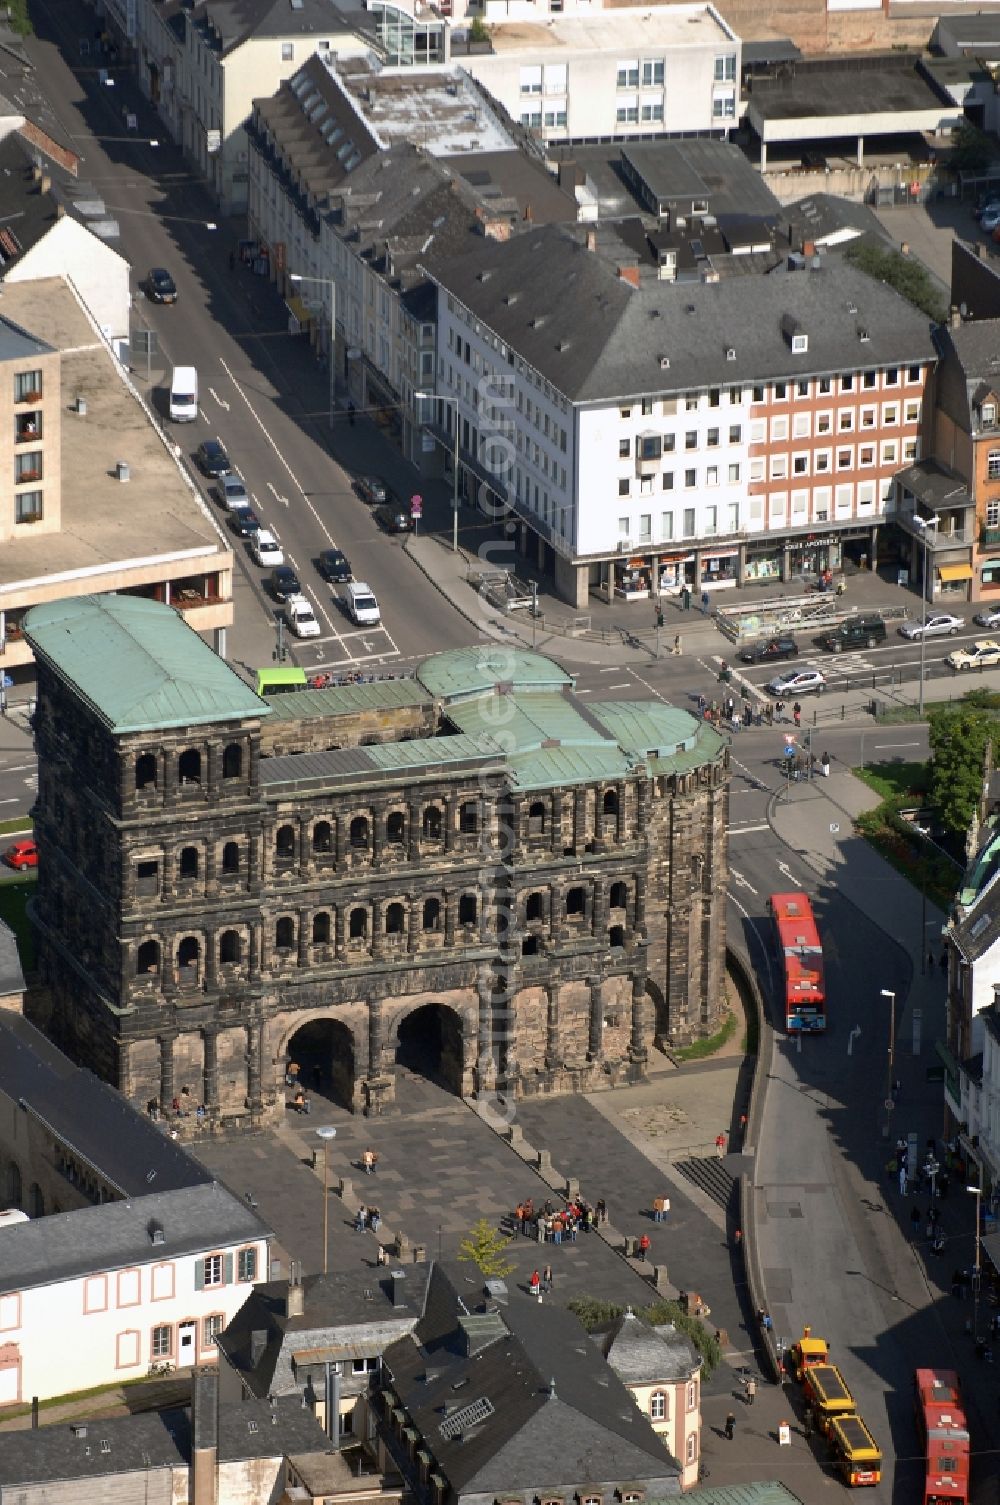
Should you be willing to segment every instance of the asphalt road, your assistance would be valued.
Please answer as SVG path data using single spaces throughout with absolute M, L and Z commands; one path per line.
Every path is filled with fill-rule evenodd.
M 310 669 L 387 666 L 474 641 L 474 630 L 406 558 L 400 541 L 382 534 L 352 488 L 352 475 L 373 470 L 383 475 L 407 498 L 416 488 L 415 473 L 370 423 L 338 413 L 331 428 L 328 381 L 309 352 L 305 337 L 289 337 L 287 310 L 270 285 L 242 266 L 230 271 L 229 257 L 244 229 L 237 223 L 219 224 L 211 201 L 123 72 L 112 89 L 102 88 L 95 70 L 76 68 L 79 37 L 93 34 L 93 12 L 78 3 L 42 0 L 34 10 L 39 35 L 27 45 L 63 133 L 81 154 L 80 180 L 94 186 L 121 227 L 120 248 L 133 265 L 136 302 L 133 328 L 152 330 L 157 347 L 150 359 L 133 347 L 133 370 L 173 438 L 190 458 L 203 438 L 219 438 L 244 479 L 261 522 L 275 532 L 313 603 L 322 638 L 289 644 L 293 657 Z M 247 546 L 230 532 L 220 509 L 212 503 L 251 589 L 237 592 L 239 617 L 230 637 L 230 657 L 266 663 L 280 609 L 261 588 L 267 573 L 252 562 Z M 335 590 L 320 578 L 313 562 L 321 549 L 340 546 L 352 561 L 355 576 L 373 586 L 382 610 L 383 627 L 359 632 L 350 622 Z M 166 387 L 173 364 L 196 365 L 200 381 L 198 422 L 173 426 L 166 418 Z M 178 302 L 166 307 L 146 301 L 140 286 L 152 265 L 167 266 L 178 285 Z M 133 138 L 123 134 L 121 110 L 125 100 L 137 107 L 140 128 Z M 421 485 L 433 519 L 445 495 L 440 487 Z M 191 464 L 192 472 L 207 495 L 209 485 Z

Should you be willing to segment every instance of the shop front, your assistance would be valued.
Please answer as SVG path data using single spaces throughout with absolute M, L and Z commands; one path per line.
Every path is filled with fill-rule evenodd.
M 788 575 L 817 578 L 827 570 L 839 570 L 841 565 L 841 555 L 840 542 L 835 535 L 812 536 L 790 540 L 788 544 Z
M 1000 598 L 1000 557 L 990 557 L 977 561 L 978 583 L 974 593 L 976 599 L 994 601 Z
M 640 555 L 614 562 L 614 593 L 617 598 L 629 601 L 650 597 L 652 574 L 651 561 Z
M 749 584 L 759 583 L 769 584 L 781 581 L 782 577 L 784 554 L 783 545 L 770 538 L 746 543 L 746 560 L 743 576 L 744 583 Z
M 739 549 L 735 547 L 700 553 L 700 589 L 709 591 L 728 588 L 735 588 L 739 582 Z
M 973 569 L 967 558 L 963 560 L 955 559 L 938 561 L 935 557 L 933 564 L 936 579 L 934 583 L 934 599 L 947 603 L 966 602 L 969 598 L 970 582 L 973 578 Z
M 663 596 L 677 595 L 686 588 L 693 589 L 696 576 L 696 555 L 692 552 L 660 555 L 654 562 L 658 579 L 658 595 Z

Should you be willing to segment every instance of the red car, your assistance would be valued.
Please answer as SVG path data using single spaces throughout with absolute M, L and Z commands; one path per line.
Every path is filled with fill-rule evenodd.
M 5 850 L 2 857 L 8 865 L 18 871 L 23 871 L 29 868 L 35 868 L 38 864 L 38 849 L 33 839 L 22 839 L 16 841 Z

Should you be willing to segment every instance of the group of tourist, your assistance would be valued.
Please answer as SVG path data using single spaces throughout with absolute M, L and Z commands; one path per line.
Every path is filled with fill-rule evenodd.
M 575 1243 L 579 1233 L 592 1231 L 608 1220 L 607 1205 L 602 1199 L 592 1206 L 580 1197 L 566 1201 L 562 1207 L 557 1207 L 548 1199 L 537 1209 L 530 1197 L 514 1209 L 514 1221 L 523 1236 L 536 1238 L 538 1242 L 562 1243 L 564 1239 Z

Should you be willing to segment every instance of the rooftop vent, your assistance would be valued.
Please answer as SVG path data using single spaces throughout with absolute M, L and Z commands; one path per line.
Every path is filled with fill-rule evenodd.
M 662 370 L 670 370 L 670 357 L 662 354 L 659 358 L 659 368 Z
M 477 274 L 478 280 L 482 283 L 488 282 L 492 275 L 492 271 L 489 269 L 483 269 Z
M 117 480 L 122 483 L 126 483 L 130 481 L 130 468 L 128 463 L 123 461 L 117 461 L 115 469 L 115 475 Z
M 509 306 L 514 304 L 518 301 L 519 293 L 515 291 L 511 291 L 505 295 L 504 302 Z
M 148 1231 L 151 1244 L 155 1246 L 163 1245 L 165 1241 L 165 1235 L 162 1223 L 156 1220 L 151 1220 L 148 1226 Z
M 726 357 L 727 361 L 736 361 L 736 349 L 733 347 L 727 347 L 726 352 Z
M 852 301 L 847 303 L 847 312 L 852 316 L 857 314 L 858 310 L 857 305 Z
M 537 329 L 543 327 L 546 321 L 546 315 L 536 315 L 530 320 L 531 327 Z
M 85 398 L 81 396 L 77 396 L 74 406 L 76 413 L 81 416 L 86 416 L 87 412 L 87 402 Z
M 858 338 L 861 343 L 866 343 L 870 342 L 870 332 L 865 326 L 859 326 L 858 331 Z

